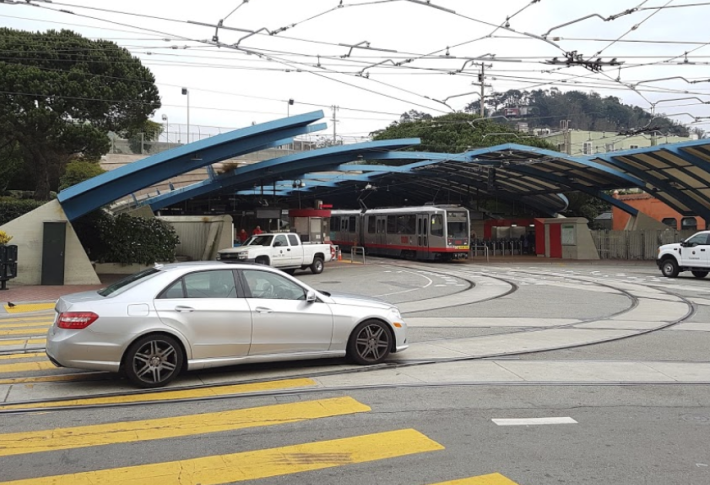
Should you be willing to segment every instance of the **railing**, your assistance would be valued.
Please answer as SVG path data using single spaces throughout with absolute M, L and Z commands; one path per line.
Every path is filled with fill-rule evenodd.
M 360 255 L 362 256 L 362 264 L 365 264 L 366 260 L 365 252 L 365 248 L 361 246 L 352 246 L 350 253 L 351 255 L 351 263 L 355 263 L 355 258 Z
M 477 257 L 477 253 L 479 248 L 481 248 L 482 252 L 486 259 L 486 263 L 490 261 L 489 256 L 489 251 L 488 246 L 484 245 L 474 245 L 472 246 L 471 247 L 472 257 Z
M 693 229 L 680 231 L 670 228 L 663 230 L 645 230 L 623 231 L 601 230 L 592 231 L 592 235 L 596 248 L 601 259 L 640 260 L 656 260 L 658 247 L 662 245 L 681 241 L 693 235 L 697 230 Z

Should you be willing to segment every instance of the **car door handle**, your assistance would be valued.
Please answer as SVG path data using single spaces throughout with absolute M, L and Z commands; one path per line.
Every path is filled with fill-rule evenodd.
M 699 251 L 704 252 L 705 252 L 705 249 L 702 249 Z
M 193 312 L 194 310 L 194 308 L 186 306 L 176 306 L 175 309 L 178 312 Z
M 290 247 L 288 250 L 287 248 L 287 251 L 291 251 Z
M 272 313 L 273 311 L 274 310 L 264 307 L 256 307 L 255 310 L 256 312 L 261 313 Z

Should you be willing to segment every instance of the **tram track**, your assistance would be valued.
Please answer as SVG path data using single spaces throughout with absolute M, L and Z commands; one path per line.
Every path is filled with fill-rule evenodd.
M 455 362 L 503 359 L 553 351 L 596 346 L 642 336 L 668 329 L 683 322 L 693 316 L 698 307 L 685 297 L 675 292 L 657 289 L 655 290 L 676 298 L 688 306 L 688 311 L 682 317 L 647 330 L 640 330 L 632 334 L 579 344 L 565 345 L 536 350 L 493 353 L 484 355 L 392 362 L 375 366 L 323 371 L 307 372 L 289 375 L 287 379 L 314 378 L 336 376 Z M 393 389 L 401 387 L 440 387 L 493 385 L 498 386 L 561 386 L 566 384 L 559 382 L 550 383 L 526 382 L 474 383 L 462 381 L 433 384 L 431 383 L 383 384 L 356 386 L 332 386 L 326 389 L 320 388 L 304 388 L 221 396 L 203 397 L 196 400 L 203 400 L 286 395 L 303 393 L 347 391 L 373 389 Z M 82 400 L 91 398 L 137 396 L 176 391 L 182 391 L 269 382 L 273 382 L 274 378 L 257 378 L 244 380 L 234 380 L 185 386 L 176 386 L 165 389 L 136 390 L 72 396 L 71 400 Z M 40 400 L 20 401 L 5 404 L 15 406 L 27 406 L 17 409 L 0 409 L 0 414 L 71 409 L 77 409 L 77 406 L 68 406 L 46 407 L 47 404 L 66 400 L 49 398 Z M 588 277 L 577 277 L 568 275 L 548 274 L 550 276 L 589 283 L 605 287 L 625 296 L 631 301 L 631 305 L 625 309 L 605 316 L 605 319 L 623 315 L 637 307 L 640 299 L 628 291 L 605 283 L 590 281 Z M 497 299 L 517 292 L 520 288 L 514 281 L 499 275 L 494 276 L 483 271 L 475 271 L 482 276 L 498 280 L 510 285 L 510 289 L 499 295 L 469 303 L 472 305 Z M 77 376 L 66 383 L 71 383 L 110 379 L 113 374 L 92 373 L 89 379 L 83 380 L 84 374 L 63 374 L 43 377 L 52 379 L 61 376 Z M 144 401 L 133 403 L 116 403 L 84 406 L 80 408 L 99 408 L 121 406 L 183 402 L 184 401 L 172 399 L 168 401 Z M 426 271 L 437 274 L 444 274 L 468 281 L 472 285 L 460 292 L 450 293 L 445 296 L 468 291 L 475 286 L 475 281 L 465 280 L 473 275 L 455 275 L 450 272 L 437 271 L 427 267 Z M 576 322 L 546 327 L 543 329 L 568 328 L 585 323 L 602 320 L 597 318 L 580 319 Z M 542 331 L 539 326 L 507 333 L 514 334 Z M 569 386 L 594 385 L 614 385 L 614 383 L 589 383 L 569 382 Z M 654 385 L 654 382 L 644 381 L 637 383 L 622 382 L 615 385 Z M 539 272 L 517 271 L 515 272 L 540 276 Z M 658 381 L 657 385 L 673 385 L 673 382 Z M 35 348 L 26 351 L 34 353 L 42 350 Z M 450 308 L 445 305 L 431 310 Z M 42 379 L 42 376 L 35 376 L 27 379 Z M 191 402 L 195 399 L 186 399 L 184 402 Z M 676 383 L 686 385 L 689 383 Z

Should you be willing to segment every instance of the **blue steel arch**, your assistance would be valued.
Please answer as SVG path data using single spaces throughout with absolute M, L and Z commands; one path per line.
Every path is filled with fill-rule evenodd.
M 290 155 L 260 162 L 237 168 L 232 172 L 220 175 L 146 200 L 144 204 L 150 205 L 152 210 L 157 210 L 200 195 L 229 189 L 236 191 L 254 186 L 255 182 L 267 180 L 282 180 L 307 171 L 318 170 L 325 170 L 362 157 L 370 158 L 381 150 L 394 150 L 420 144 L 420 140 L 416 138 L 405 139 L 377 141 L 325 148 Z
M 248 127 L 185 145 L 165 152 L 154 155 L 103 174 L 73 186 L 59 193 L 58 199 L 70 221 L 132 193 L 175 176 L 236 156 L 285 144 L 290 143 L 295 136 L 325 129 L 325 124 L 311 125 L 323 117 L 323 111 L 317 111 Z

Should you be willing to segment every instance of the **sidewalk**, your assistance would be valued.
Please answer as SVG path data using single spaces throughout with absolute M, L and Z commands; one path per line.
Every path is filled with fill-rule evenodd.
M 126 275 L 101 275 L 102 284 L 94 285 L 70 285 L 52 286 L 30 285 L 27 286 L 13 285 L 11 279 L 8 283 L 8 289 L 0 292 L 0 315 L 4 313 L 17 313 L 12 311 L 8 304 L 21 305 L 45 303 L 53 303 L 61 296 L 73 293 L 96 290 L 100 289 L 124 277 Z M 21 310 L 24 311 L 37 311 L 37 309 L 28 309 Z

